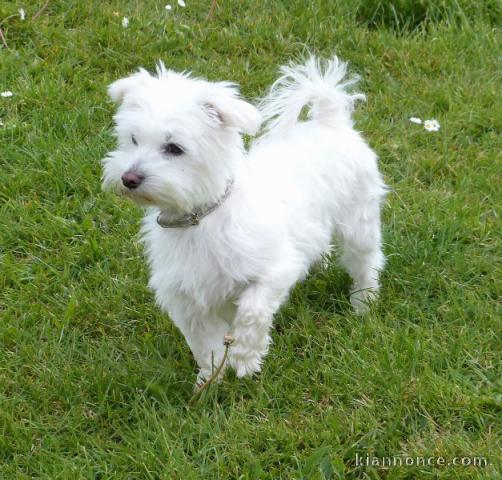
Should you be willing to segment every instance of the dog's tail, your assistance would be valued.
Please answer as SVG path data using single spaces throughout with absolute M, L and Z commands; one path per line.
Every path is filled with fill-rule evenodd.
M 281 76 L 272 86 L 269 93 L 260 103 L 259 108 L 266 123 L 265 131 L 267 136 L 284 134 L 297 123 L 304 107 L 309 107 L 308 119 L 330 126 L 343 122 L 352 125 L 351 115 L 355 101 L 366 99 L 362 93 L 350 93 L 347 89 L 358 81 L 357 75 L 346 79 L 347 64 L 340 61 L 335 55 L 331 60 L 322 61 L 312 56 L 303 64 L 289 64 L 280 68 Z

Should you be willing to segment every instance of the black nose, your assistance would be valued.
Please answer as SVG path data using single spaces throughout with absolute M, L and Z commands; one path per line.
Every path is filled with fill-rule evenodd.
M 121 178 L 124 186 L 130 189 L 134 189 L 138 187 L 141 183 L 144 177 L 137 173 L 129 171 L 124 173 Z

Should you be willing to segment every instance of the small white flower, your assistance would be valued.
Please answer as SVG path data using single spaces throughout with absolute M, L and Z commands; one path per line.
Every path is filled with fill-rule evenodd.
M 438 121 L 434 119 L 430 119 L 432 120 L 425 120 L 424 123 L 424 127 L 427 131 L 432 132 L 434 132 L 439 131 L 440 127 L 440 125 Z
M 178 0 L 178 2 L 177 2 L 179 6 L 184 8 L 185 7 L 185 3 L 184 0 Z
M 168 3 L 165 7 L 166 10 L 168 11 L 172 10 L 172 6 L 169 4 Z
M 0 95 L 5 98 L 10 97 L 14 96 L 12 95 L 14 94 L 10 91 L 5 91 L 0 94 Z
M 422 120 L 420 118 L 414 117 L 410 117 L 409 120 L 411 123 L 418 124 L 422 124 Z
M 125 28 L 127 28 L 129 24 L 129 19 L 127 17 L 123 17 L 122 22 L 122 26 Z
M 19 14 L 21 20 L 24 21 L 26 16 L 25 14 L 25 10 L 22 8 L 21 8 L 18 10 Z

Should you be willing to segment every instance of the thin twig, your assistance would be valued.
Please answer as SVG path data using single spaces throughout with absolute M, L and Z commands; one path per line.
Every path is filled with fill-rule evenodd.
M 7 43 L 6 39 L 1 28 L 0 29 L 0 38 L 2 42 L 6 49 L 9 49 L 9 47 Z
M 212 2 L 210 8 L 210 9 L 206 18 L 206 21 L 211 20 L 213 16 L 217 4 L 217 0 L 212 0 Z
M 224 343 L 225 349 L 223 357 L 218 367 L 211 376 L 205 383 L 198 387 L 189 401 L 188 404 L 189 407 L 193 405 L 197 400 L 205 389 L 218 377 L 224 365 L 227 358 L 229 348 L 234 341 L 234 338 L 230 335 L 225 335 L 223 343 Z
M 35 21 L 44 11 L 47 7 L 49 3 L 49 0 L 46 0 L 45 4 L 44 4 L 38 12 L 32 17 L 32 21 Z

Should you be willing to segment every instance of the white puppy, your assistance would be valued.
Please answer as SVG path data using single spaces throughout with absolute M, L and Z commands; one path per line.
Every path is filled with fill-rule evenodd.
M 215 83 L 168 70 L 160 63 L 154 76 L 142 69 L 133 75 L 115 82 L 109 88 L 110 97 L 120 104 L 115 119 L 119 148 L 104 159 L 103 187 L 116 191 L 149 208 L 143 223 L 142 232 L 151 271 L 150 286 L 155 292 L 157 302 L 183 333 L 200 368 L 199 382 L 209 376 L 224 354 L 223 338 L 228 332 L 236 339 L 229 352 L 229 362 L 240 377 L 258 372 L 269 345 L 273 316 L 287 297 L 289 291 L 329 249 L 333 240 L 337 238 L 342 248 L 341 262 L 353 279 L 351 301 L 356 311 L 363 311 L 379 289 L 378 276 L 385 262 L 381 249 L 380 206 L 386 188 L 377 167 L 377 157 L 352 126 L 351 115 L 354 101 L 365 96 L 348 93 L 347 88 L 355 79 L 344 80 L 347 66 L 335 57 L 324 64 L 311 57 L 304 65 L 281 67 L 282 74 L 258 109 L 241 99 L 234 84 L 224 82 Z M 263 120 L 267 122 L 266 132 L 245 152 L 241 134 L 256 134 Z M 304 107 L 308 108 L 308 120 L 300 121 Z

